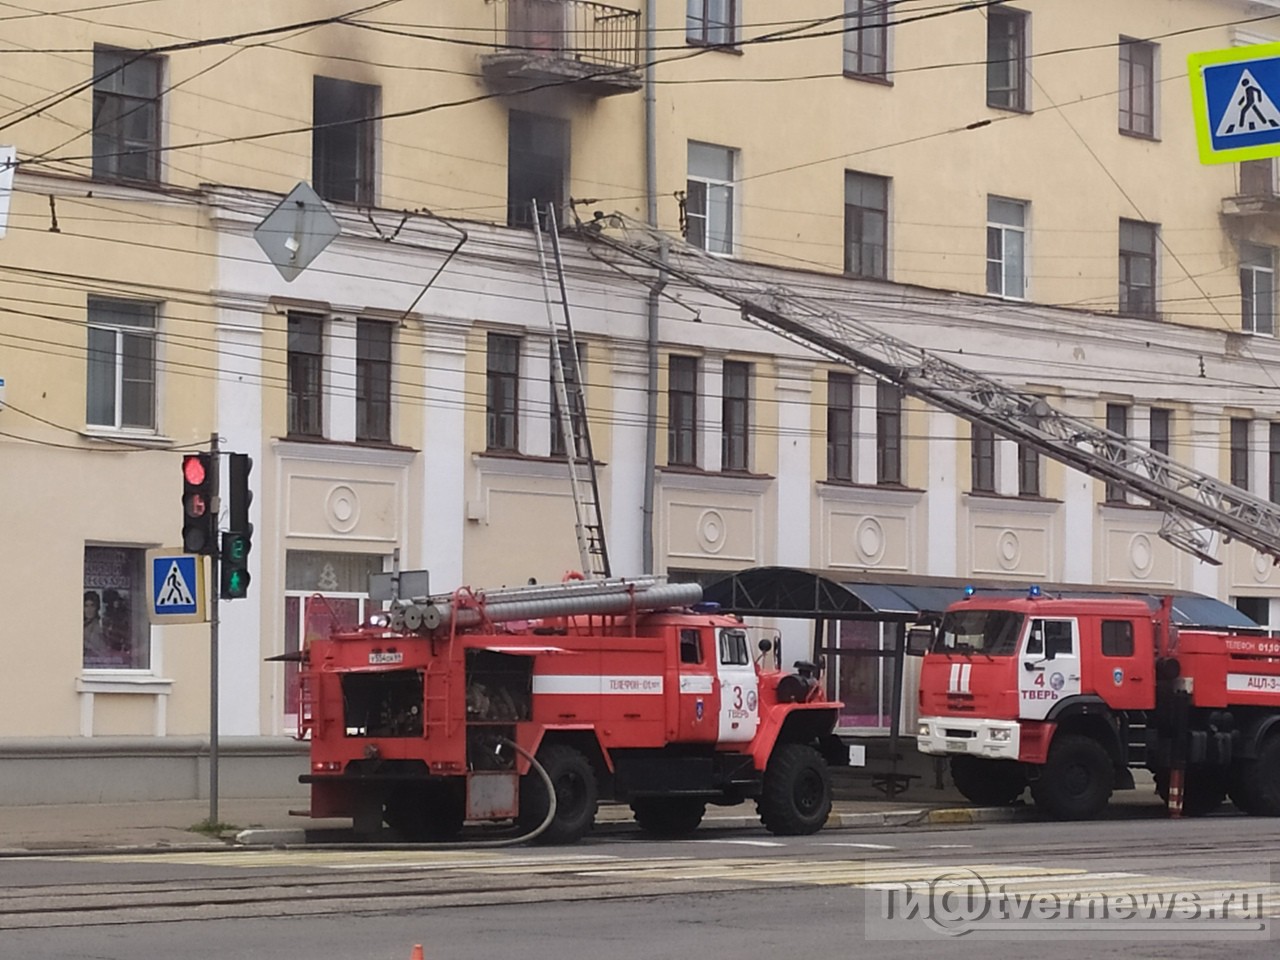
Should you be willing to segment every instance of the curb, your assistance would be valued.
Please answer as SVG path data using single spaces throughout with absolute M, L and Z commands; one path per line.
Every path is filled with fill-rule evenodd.
M 861 813 L 833 812 L 823 830 L 846 830 L 876 828 L 1006 822 L 1033 818 L 1034 810 L 1029 807 L 968 807 L 936 809 L 921 808 Z M 267 829 L 249 828 L 235 835 L 233 844 L 244 846 L 298 846 L 308 844 L 308 830 L 299 828 Z M 762 828 L 757 816 L 709 816 L 703 820 L 701 830 L 729 830 Z M 638 830 L 633 819 L 598 821 L 591 832 L 596 836 L 632 833 Z M 314 845 L 320 847 L 326 845 L 322 842 Z
M 1008 822 L 1035 819 L 1035 809 L 1029 806 L 1009 806 L 1007 807 L 975 807 L 938 809 L 929 811 L 922 822 L 932 825 L 946 825 Z

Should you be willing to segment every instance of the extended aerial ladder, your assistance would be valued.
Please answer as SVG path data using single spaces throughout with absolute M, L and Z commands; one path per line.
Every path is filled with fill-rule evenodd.
M 560 333 L 556 319 L 553 293 L 543 238 L 544 229 L 537 200 L 532 202 L 532 221 L 544 291 L 544 298 L 551 341 L 551 360 L 553 387 L 575 513 L 575 527 L 582 573 L 590 578 L 606 579 L 611 576 L 595 460 L 586 412 L 585 396 L 577 346 L 570 314 L 554 204 L 547 204 L 543 211 L 555 261 L 559 300 L 563 315 L 564 333 Z M 579 457 L 584 455 L 587 462 L 587 481 L 585 489 L 578 471 Z
M 1135 494 L 1165 513 L 1160 537 L 1207 562 L 1221 563 L 1214 555 L 1214 534 L 1240 541 L 1280 562 L 1280 506 L 1183 464 L 1134 440 L 1053 408 L 1044 398 L 1017 390 L 885 333 L 867 322 L 841 313 L 823 302 L 770 282 L 764 271 L 712 255 L 666 233 L 621 214 L 597 215 L 579 228 L 585 238 L 653 268 L 663 278 L 676 279 L 737 306 L 746 321 L 814 351 L 832 361 L 867 370 L 927 402 L 1087 474 Z

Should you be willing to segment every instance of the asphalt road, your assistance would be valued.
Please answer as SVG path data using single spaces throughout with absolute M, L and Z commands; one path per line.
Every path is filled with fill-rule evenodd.
M 701 831 L 690 841 L 661 843 L 621 836 L 564 848 L 422 851 L 321 849 L 228 851 L 0 860 L 0 957 L 28 960 L 226 960 L 408 960 L 413 944 L 422 943 L 427 960 L 555 960 L 596 956 L 618 960 L 867 956 L 1009 958 L 1152 957 L 1274 958 L 1268 915 L 1280 915 L 1280 878 L 1270 861 L 1280 822 L 1226 815 L 1178 822 L 1141 817 L 1082 824 L 1025 823 L 858 833 L 827 830 L 814 837 L 779 839 L 757 830 Z

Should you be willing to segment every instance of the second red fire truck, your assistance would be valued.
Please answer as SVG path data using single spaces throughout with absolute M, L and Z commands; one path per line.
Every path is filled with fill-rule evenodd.
M 1131 767 L 1151 769 L 1159 792 L 1191 816 L 1215 810 L 1227 797 L 1248 814 L 1280 817 L 1280 641 L 1261 630 L 1226 630 L 1175 626 L 1169 599 L 1158 605 L 1140 598 L 1092 599 L 1049 598 L 1033 588 L 1019 598 L 974 595 L 948 608 L 922 666 L 918 747 L 923 753 L 949 757 L 955 786 L 971 801 L 984 804 L 1010 804 L 1029 787 L 1036 806 L 1058 819 L 1095 817 L 1107 804 L 1113 790 L 1134 787 Z

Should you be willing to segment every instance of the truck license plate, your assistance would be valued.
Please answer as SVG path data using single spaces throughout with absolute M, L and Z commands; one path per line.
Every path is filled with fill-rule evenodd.
M 967 741 L 963 740 L 946 740 L 946 747 L 948 751 L 967 752 Z

